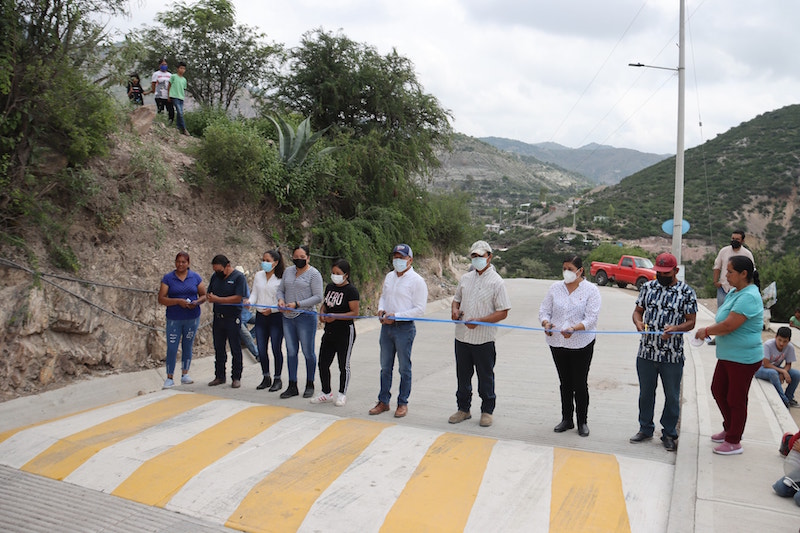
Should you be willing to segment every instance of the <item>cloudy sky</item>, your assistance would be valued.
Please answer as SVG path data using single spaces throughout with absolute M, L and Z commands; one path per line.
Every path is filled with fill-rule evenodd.
M 291 2 L 268 0 L 234 0 L 238 21 L 265 32 L 269 41 L 296 47 L 303 33 L 316 28 L 341 32 L 351 39 L 374 46 L 383 54 L 394 49 L 414 62 L 421 84 L 453 113 L 455 130 L 475 137 L 494 136 L 511 138 L 531 143 L 550 141 L 574 148 L 593 142 L 657 153 L 674 153 L 676 149 L 678 82 L 674 71 L 628 67 L 631 62 L 674 68 L 678 65 L 679 0 L 295 0 Z M 800 101 L 800 3 L 793 0 L 687 0 L 686 53 L 686 148 L 696 146 L 757 115 Z M 111 20 L 111 26 L 123 31 L 155 23 L 154 16 L 173 4 L 148 0 L 134 0 L 131 18 Z

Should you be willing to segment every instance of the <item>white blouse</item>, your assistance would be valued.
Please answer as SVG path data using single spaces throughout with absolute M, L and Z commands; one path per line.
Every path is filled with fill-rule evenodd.
M 555 347 L 562 347 L 570 349 L 578 349 L 586 346 L 596 338 L 596 330 L 601 303 L 599 289 L 592 283 L 582 279 L 574 291 L 570 294 L 564 282 L 560 281 L 552 285 L 540 307 L 539 314 L 540 323 L 546 320 L 552 324 L 554 330 L 553 335 L 545 337 L 548 345 Z M 582 323 L 586 331 L 579 330 L 572 334 L 569 338 L 565 338 L 559 331 L 576 325 Z
M 253 289 L 249 300 L 251 304 L 256 305 L 277 307 L 278 304 L 277 293 L 281 280 L 278 276 L 274 274 L 268 278 L 263 270 L 256 272 L 254 278 Z M 270 314 L 270 312 L 278 312 L 277 309 L 273 309 L 261 307 L 255 307 L 254 310 L 264 314 Z

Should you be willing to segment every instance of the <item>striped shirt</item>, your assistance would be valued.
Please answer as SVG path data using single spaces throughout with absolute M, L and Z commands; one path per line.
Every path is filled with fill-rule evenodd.
M 680 281 L 673 285 L 663 286 L 656 280 L 652 280 L 643 285 L 635 304 L 644 309 L 643 321 L 649 331 L 662 331 L 666 326 L 683 324 L 686 320 L 686 315 L 696 314 L 698 309 L 695 292 L 692 288 Z M 684 361 L 683 340 L 684 334 L 671 334 L 667 340 L 662 339 L 662 335 L 650 334 L 641 334 L 638 357 L 648 360 L 664 363 L 678 363 Z
M 496 311 L 509 310 L 511 306 L 504 282 L 492 264 L 480 276 L 476 270 L 468 272 L 462 276 L 454 296 L 454 301 L 459 303 L 465 320 L 477 319 L 488 316 Z M 497 333 L 497 327 L 479 325 L 473 329 L 469 329 L 463 324 L 455 324 L 455 337 L 458 341 L 473 345 L 478 345 L 494 341 Z

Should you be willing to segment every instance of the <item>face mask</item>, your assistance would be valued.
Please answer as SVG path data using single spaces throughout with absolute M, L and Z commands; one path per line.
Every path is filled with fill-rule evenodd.
M 471 259 L 472 266 L 479 271 L 483 271 L 487 266 L 488 261 L 486 257 L 476 257 Z
M 732 240 L 731 243 L 731 245 L 733 249 L 737 249 L 741 248 L 742 244 L 740 241 L 736 240 Z
M 331 280 L 335 285 L 339 285 L 343 283 L 344 281 L 344 275 L 335 274 L 331 274 Z
M 164 72 L 168 70 L 168 66 L 166 65 L 162 65 L 159 67 L 162 72 Z
M 673 277 L 671 276 L 663 276 L 657 273 L 656 278 L 659 284 L 666 287 L 671 285 L 673 281 Z
M 392 264 L 393 262 L 393 267 L 396 272 L 403 272 L 407 269 L 408 263 L 409 262 L 405 259 L 399 258 L 394 258 Z
M 577 273 L 573 271 L 569 270 L 563 270 L 562 275 L 564 280 L 566 284 L 572 283 L 578 279 Z
M 293 259 L 293 262 L 297 269 L 301 269 L 305 267 L 307 263 L 307 259 Z
M 273 264 L 269 262 L 265 261 L 262 261 L 261 264 L 262 270 L 267 273 L 272 271 L 273 269 Z

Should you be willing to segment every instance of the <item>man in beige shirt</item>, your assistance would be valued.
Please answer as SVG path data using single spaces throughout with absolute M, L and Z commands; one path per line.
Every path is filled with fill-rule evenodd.
M 717 306 L 720 307 L 724 301 L 727 294 L 731 288 L 724 273 L 731 257 L 738 256 L 746 256 L 755 264 L 753 256 L 749 249 L 744 247 L 745 233 L 741 230 L 732 232 L 730 245 L 723 247 L 719 252 L 715 260 L 713 268 L 713 276 L 714 284 L 717 288 Z

